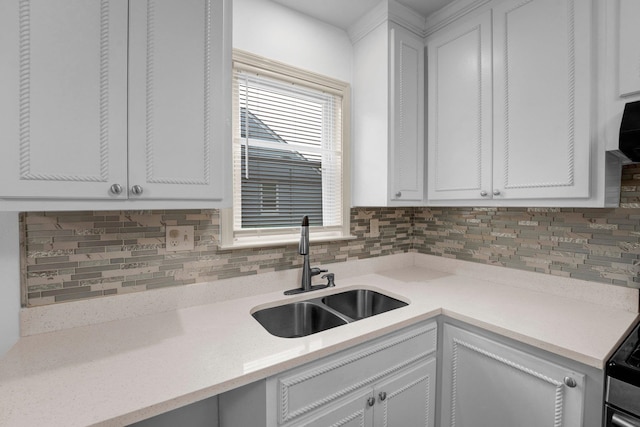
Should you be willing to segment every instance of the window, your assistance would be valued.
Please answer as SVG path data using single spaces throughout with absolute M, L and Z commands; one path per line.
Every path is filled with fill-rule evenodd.
M 349 238 L 349 177 L 348 136 L 349 88 L 348 84 L 239 51 L 234 51 L 233 102 L 233 209 L 222 211 L 222 247 L 260 246 L 297 241 L 302 216 L 309 216 L 311 241 Z

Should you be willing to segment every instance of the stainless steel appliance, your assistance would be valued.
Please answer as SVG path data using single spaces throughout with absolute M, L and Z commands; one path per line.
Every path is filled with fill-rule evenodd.
M 605 404 L 605 427 L 640 427 L 640 325 L 637 325 L 633 331 L 613 355 L 607 364 L 606 375 L 607 373 Z
M 635 163 L 640 162 L 640 101 L 635 101 L 637 102 L 626 103 L 620 127 L 619 146 L 619 151 L 627 157 L 631 162 Z

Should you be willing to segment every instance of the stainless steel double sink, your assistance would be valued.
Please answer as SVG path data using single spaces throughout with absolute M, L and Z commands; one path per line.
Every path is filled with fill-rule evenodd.
M 402 307 L 409 304 L 399 300 L 372 290 L 364 289 L 353 289 L 347 291 L 277 306 L 256 311 L 251 315 L 270 333 L 278 337 L 289 338 L 302 337 Z

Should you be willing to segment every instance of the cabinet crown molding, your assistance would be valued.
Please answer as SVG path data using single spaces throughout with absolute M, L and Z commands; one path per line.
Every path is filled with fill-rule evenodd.
M 451 23 L 469 13 L 488 3 L 491 0 L 456 0 L 428 16 L 425 21 L 425 27 L 424 36 L 427 37 Z
M 367 34 L 380 25 L 387 22 L 392 22 L 403 27 L 421 37 L 425 37 L 426 26 L 426 22 L 425 18 L 394 0 L 383 0 L 375 7 L 361 18 L 354 24 L 347 31 L 353 45 L 367 35 Z

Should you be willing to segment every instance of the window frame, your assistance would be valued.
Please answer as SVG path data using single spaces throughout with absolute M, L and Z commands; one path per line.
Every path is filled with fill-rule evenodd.
M 242 70 L 272 78 L 298 84 L 302 86 L 342 96 L 342 200 L 341 225 L 330 227 L 309 227 L 310 242 L 323 242 L 341 240 L 354 239 L 350 232 L 351 184 L 351 159 L 350 155 L 351 137 L 351 125 L 350 120 L 351 112 L 350 89 L 349 83 L 344 82 L 269 59 L 244 51 L 233 49 L 233 71 Z M 225 249 L 280 246 L 299 242 L 300 227 L 257 228 L 251 229 L 234 230 L 233 206 L 220 210 L 220 248 Z M 234 185 L 234 201 L 236 189 L 235 177 L 233 177 Z

